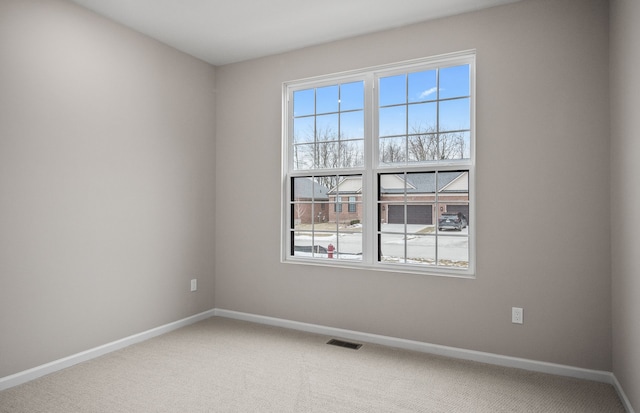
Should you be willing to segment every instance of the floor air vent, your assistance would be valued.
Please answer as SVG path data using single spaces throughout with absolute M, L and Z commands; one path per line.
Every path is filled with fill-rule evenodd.
M 335 339 L 332 339 L 327 342 L 327 344 L 336 346 L 343 347 L 355 350 L 359 349 L 362 345 L 363 344 L 358 344 L 344 341 Z

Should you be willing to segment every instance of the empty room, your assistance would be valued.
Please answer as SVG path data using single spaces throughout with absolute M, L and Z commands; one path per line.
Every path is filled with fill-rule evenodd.
M 634 267 L 640 241 L 639 128 L 640 1 L 634 0 L 327 0 L 235 0 L 0 0 L 0 412 L 640 412 L 640 271 Z

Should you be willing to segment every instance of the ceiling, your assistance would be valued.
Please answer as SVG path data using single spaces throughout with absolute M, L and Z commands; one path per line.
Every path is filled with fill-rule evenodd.
M 432 19 L 514 2 L 520 0 L 107 0 L 70 0 L 78 4 L 171 46 L 214 65 L 222 65 L 293 50 L 309 46 L 406 25 Z

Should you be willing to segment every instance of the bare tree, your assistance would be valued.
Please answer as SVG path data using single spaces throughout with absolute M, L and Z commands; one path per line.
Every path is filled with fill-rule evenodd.
M 413 134 L 408 137 L 408 152 L 410 160 L 421 161 L 441 159 L 463 159 L 466 151 L 466 141 L 464 132 L 436 133 L 436 127 L 426 127 L 414 126 L 412 129 Z
M 307 210 L 308 206 L 307 204 L 296 203 L 295 206 L 295 212 L 297 220 L 298 223 L 302 223 L 302 219 L 304 215 Z
M 343 141 L 338 139 L 338 134 L 330 128 L 318 131 L 317 140 L 314 146 L 313 163 L 314 169 L 326 169 L 345 168 L 362 165 L 363 163 L 363 154 L 357 141 Z
M 440 142 L 439 159 L 464 159 L 466 151 L 466 145 L 467 146 L 465 137 L 463 133 L 445 133 L 440 135 L 439 144 Z
M 405 150 L 401 145 L 394 141 L 389 139 L 385 139 L 381 144 L 380 151 L 380 155 L 382 162 L 387 163 L 400 163 L 406 161 Z
M 333 131 L 329 126 L 323 130 L 318 130 L 316 133 L 316 143 L 314 149 L 314 167 L 317 169 L 336 168 L 338 165 L 338 151 L 337 132 Z
M 339 165 L 342 167 L 353 167 L 360 166 L 364 163 L 363 154 L 358 144 L 354 141 L 340 141 L 339 144 Z
M 313 153 L 309 150 L 314 146 L 306 144 L 304 145 L 293 145 L 293 155 L 294 169 L 298 170 L 305 169 L 309 168 Z
M 328 190 L 330 190 L 336 187 L 338 183 L 337 181 L 337 177 L 334 175 L 331 175 L 327 176 L 318 176 L 314 178 L 317 183 L 323 186 Z
M 421 161 L 437 159 L 438 153 L 438 140 L 437 135 L 428 133 L 410 136 L 408 140 L 408 148 L 409 158 L 414 161 Z

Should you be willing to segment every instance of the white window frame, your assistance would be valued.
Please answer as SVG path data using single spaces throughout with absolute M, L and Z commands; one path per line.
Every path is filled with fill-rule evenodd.
M 286 82 L 283 83 L 282 119 L 281 230 L 281 262 L 286 263 L 362 269 L 465 278 L 475 278 L 476 268 L 476 220 L 475 161 L 476 143 L 475 112 L 476 93 L 475 88 L 475 50 L 464 51 L 335 74 Z M 422 70 L 460 65 L 468 63 L 470 74 L 470 159 L 466 160 L 439 161 L 425 167 L 426 164 L 380 165 L 377 124 L 377 78 Z M 471 224 L 468 229 L 469 255 L 468 267 L 463 269 L 438 266 L 389 263 L 378 261 L 377 242 L 378 206 L 377 181 L 379 173 L 398 172 L 458 171 L 467 170 L 469 174 L 469 218 Z M 308 176 L 316 173 L 340 175 L 363 174 L 362 215 L 362 227 L 363 247 L 362 261 L 319 259 L 290 255 L 291 218 L 291 178 Z M 364 166 L 359 168 L 308 170 L 297 171 L 293 169 L 292 137 L 293 123 L 293 91 L 364 80 L 365 99 L 364 122 Z

